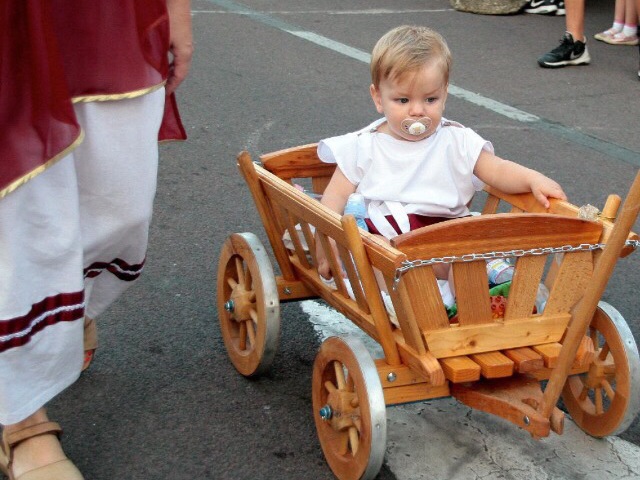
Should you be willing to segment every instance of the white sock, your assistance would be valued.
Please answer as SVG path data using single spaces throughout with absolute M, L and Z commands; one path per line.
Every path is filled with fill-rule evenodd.
M 617 33 L 623 30 L 624 24 L 625 23 L 621 22 L 614 21 L 612 27 L 610 29 L 616 31 L 613 33 Z
M 623 29 L 622 30 L 623 35 L 626 37 L 636 35 L 637 31 L 637 25 L 629 25 L 625 24 Z

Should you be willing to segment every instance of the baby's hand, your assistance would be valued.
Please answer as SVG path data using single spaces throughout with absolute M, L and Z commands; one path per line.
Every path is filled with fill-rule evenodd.
M 554 198 L 562 200 L 568 200 L 561 186 L 553 180 L 541 174 L 540 176 L 535 178 L 532 182 L 531 186 L 531 190 L 536 200 L 546 208 L 550 206 L 549 198 Z

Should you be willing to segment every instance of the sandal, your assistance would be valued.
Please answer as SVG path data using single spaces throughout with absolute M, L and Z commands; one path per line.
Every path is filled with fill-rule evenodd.
M 30 470 L 24 473 L 19 477 L 15 477 L 12 470 L 13 465 L 13 449 L 21 443 L 31 438 L 42 435 L 55 435 L 58 439 L 62 433 L 60 426 L 54 422 L 47 421 L 30 426 L 9 434 L 5 436 L 3 432 L 0 448 L 0 470 L 6 474 L 10 480 L 83 480 L 83 476 L 74 464 L 67 458 L 62 459 L 41 467 Z
M 609 29 L 599 33 L 596 33 L 594 36 L 595 39 L 601 41 L 606 42 L 610 39 L 617 33 L 620 31 L 610 28 Z
M 98 346 L 97 329 L 96 323 L 94 319 L 85 316 L 84 321 L 84 360 L 83 362 L 82 371 L 86 370 L 90 365 L 93 359 Z

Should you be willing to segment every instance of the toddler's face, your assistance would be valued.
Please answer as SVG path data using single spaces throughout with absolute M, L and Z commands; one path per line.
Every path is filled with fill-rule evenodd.
M 413 141 L 421 140 L 433 134 L 440 122 L 443 114 L 447 95 L 447 86 L 440 64 L 429 64 L 414 73 L 408 73 L 393 80 L 383 79 L 377 89 L 373 84 L 370 88 L 371 95 L 378 112 L 385 115 L 387 122 L 380 126 L 379 131 L 386 133 L 398 139 Z M 405 127 L 413 121 L 423 119 L 427 117 L 430 121 L 429 127 L 422 133 L 418 135 L 411 134 Z

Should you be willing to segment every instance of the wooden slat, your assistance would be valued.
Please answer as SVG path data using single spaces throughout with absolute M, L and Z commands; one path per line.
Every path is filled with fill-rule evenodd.
M 370 309 L 361 286 L 361 282 L 350 254 L 346 247 L 338 244 L 338 249 L 343 262 L 350 284 L 352 290 L 359 307 L 366 313 L 370 313 Z
M 381 345 L 388 363 L 392 365 L 401 365 L 400 355 L 395 343 L 389 315 L 382 300 L 379 286 L 365 252 L 360 231 L 353 216 L 345 216 L 341 221 L 346 237 L 349 253 L 355 263 L 358 279 L 357 283 L 361 283 L 364 295 L 367 300 L 368 305 L 378 336 L 378 341 Z
M 295 228 L 296 222 L 288 212 L 285 212 L 283 216 L 285 220 L 287 229 L 292 242 L 294 246 L 295 253 L 299 260 L 305 267 L 310 268 L 311 266 L 307 258 L 306 252 L 302 245 L 297 229 Z
M 317 298 L 318 294 L 307 286 L 306 284 L 300 281 L 287 281 L 281 276 L 277 276 L 276 281 L 280 302 L 305 299 L 310 298 Z
M 403 363 L 418 372 L 427 379 L 430 384 L 435 386 L 445 384 L 446 380 L 441 366 L 437 359 L 429 352 L 420 354 L 406 344 L 396 335 L 396 339 L 399 353 Z
M 429 350 L 435 357 L 441 358 L 513 348 L 556 342 L 561 339 L 570 318 L 570 314 L 550 315 L 546 314 L 520 320 L 515 320 L 507 323 L 498 321 L 489 324 L 458 326 L 445 329 L 422 332 Z
M 397 365 L 392 365 L 386 362 L 385 359 L 375 359 L 374 362 L 383 388 L 394 387 L 425 382 L 428 380 L 415 370 L 403 364 Z
M 522 249 L 556 247 L 598 242 L 603 227 L 600 223 L 548 214 L 523 214 L 506 214 L 484 215 L 461 218 L 428 226 L 398 236 L 391 240 L 392 245 L 408 255 L 410 260 L 476 253 Z
M 437 283 L 437 281 L 432 269 L 428 267 L 422 267 L 410 270 L 404 274 L 398 286 L 398 290 L 404 293 L 402 297 L 405 304 L 405 310 L 410 310 L 418 328 L 422 330 L 428 330 L 448 327 L 449 323 L 445 308 Z
M 426 400 L 436 398 L 446 397 L 450 396 L 449 384 L 434 386 L 427 383 L 418 383 L 411 385 L 407 385 L 396 387 L 387 387 L 383 389 L 383 393 L 386 405 L 395 405 Z
M 332 174 L 325 176 L 317 176 L 312 178 L 312 191 L 317 194 L 323 194 L 323 193 L 327 186 L 330 181 Z
M 467 356 L 460 356 L 458 357 L 454 357 L 441 359 L 440 362 L 446 378 L 450 381 L 454 383 L 469 382 L 479 380 L 481 371 L 481 367 Z
M 584 367 L 588 366 L 594 361 L 596 353 L 595 352 L 595 347 L 592 340 L 589 336 L 584 336 L 581 341 L 578 347 L 577 353 L 573 363 L 573 367 L 577 368 Z
M 265 169 L 273 173 L 281 179 L 304 178 L 323 176 L 331 176 L 335 168 L 335 164 L 330 164 L 322 162 L 317 156 L 317 144 L 310 144 L 282 150 L 262 155 L 260 157 Z
M 471 355 L 471 359 L 480 366 L 481 370 L 482 376 L 489 379 L 496 378 L 502 378 L 510 376 L 513 374 L 514 366 L 514 362 L 506 356 L 499 352 L 495 351 L 496 352 L 490 352 Z
M 547 344 L 536 345 L 532 347 L 534 351 L 542 356 L 544 362 L 545 368 L 554 368 L 556 367 L 562 345 L 556 342 L 551 343 Z
M 337 289 L 343 296 L 348 297 L 348 293 L 342 275 L 342 266 L 340 261 L 336 254 L 335 250 L 333 249 L 329 238 L 321 231 L 317 231 L 317 235 L 319 239 L 325 255 L 329 263 L 332 275 Z
M 545 309 L 545 313 L 552 314 L 569 311 L 576 303 L 581 298 L 588 283 L 591 279 L 593 268 L 591 251 L 564 253 L 562 262 L 555 276 L 553 284 L 550 289 L 550 294 Z
M 497 213 L 499 204 L 501 199 L 491 194 L 488 194 L 484 205 L 482 210 L 482 214 L 493 214 Z
M 529 373 L 544 368 L 544 361 L 541 355 L 537 353 L 532 349 L 527 347 L 523 347 L 521 348 L 504 350 L 503 353 L 514 362 L 515 371 L 519 373 Z
M 527 257 L 521 257 L 517 259 L 514 277 L 510 289 L 504 318 L 507 322 L 512 319 L 528 317 L 532 314 L 538 288 L 543 272 L 547 256 L 529 256 Z
M 488 289 L 488 283 L 486 265 L 484 260 L 479 261 L 453 264 L 453 280 L 455 287 L 459 322 L 461 326 L 488 323 L 493 321 L 491 311 L 491 304 Z

